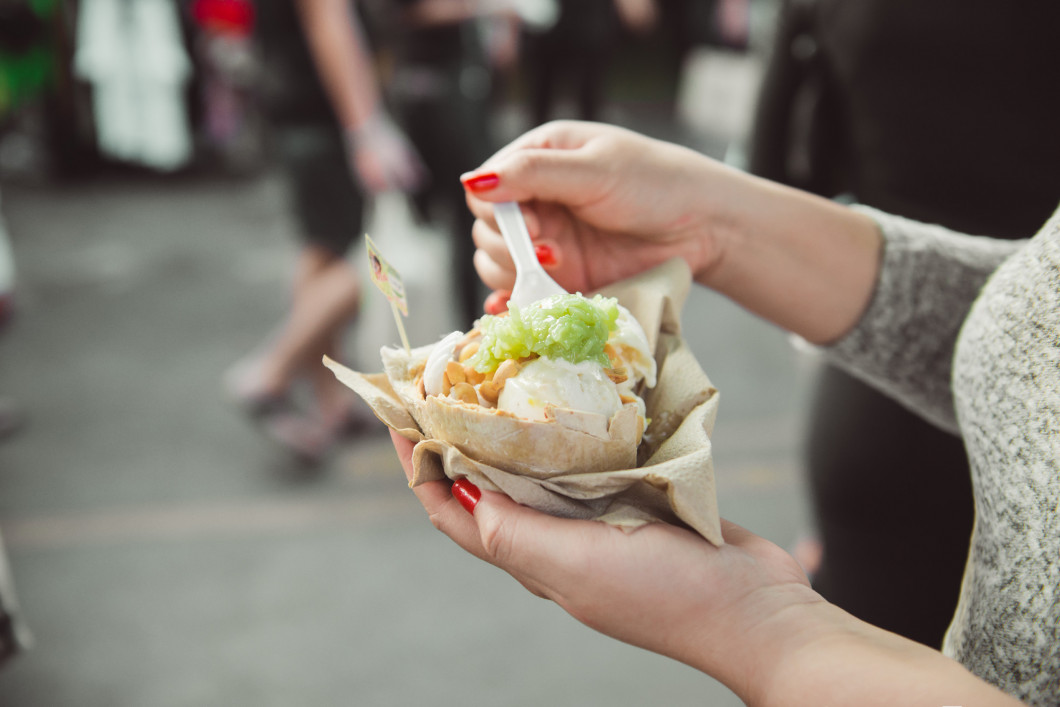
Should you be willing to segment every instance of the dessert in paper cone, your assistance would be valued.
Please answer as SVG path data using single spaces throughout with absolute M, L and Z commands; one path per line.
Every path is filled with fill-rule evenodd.
M 484 317 L 479 326 L 486 332 L 453 333 L 436 344 L 411 350 L 384 348 L 382 374 L 361 374 L 326 360 L 339 379 L 362 397 L 384 423 L 415 442 L 413 485 L 434 479 L 466 477 L 481 488 L 502 491 L 518 502 L 561 516 L 597 519 L 630 529 L 657 520 L 687 525 L 715 544 L 722 544 L 715 496 L 710 438 L 719 396 L 680 337 L 679 312 L 691 283 L 687 266 L 677 259 L 633 279 L 608 287 L 592 300 L 542 304 L 554 307 L 543 328 L 564 345 L 559 348 L 525 344 L 536 314 L 514 310 L 512 321 L 503 322 Z M 604 321 L 604 345 L 590 331 Z

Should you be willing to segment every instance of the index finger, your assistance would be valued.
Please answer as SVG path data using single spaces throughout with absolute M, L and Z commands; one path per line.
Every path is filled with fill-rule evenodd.
M 490 561 L 482 545 L 478 528 L 474 520 L 452 495 L 450 483 L 446 480 L 423 482 L 411 488 L 425 510 L 432 524 L 464 549 L 483 560 Z M 391 429 L 391 437 L 400 462 L 410 483 L 413 476 L 413 454 L 414 444 Z

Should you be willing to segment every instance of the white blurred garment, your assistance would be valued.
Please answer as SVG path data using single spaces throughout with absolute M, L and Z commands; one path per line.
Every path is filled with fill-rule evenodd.
M 0 210 L 0 298 L 11 295 L 14 291 L 16 278 L 15 271 L 14 257 L 8 233 L 6 227 L 6 223 Z
M 79 13 L 74 68 L 77 75 L 92 84 L 94 113 L 100 150 L 108 156 L 166 171 L 179 168 L 191 157 L 192 141 L 184 101 L 184 86 L 190 76 L 191 65 L 181 37 L 177 8 L 173 0 L 82 0 Z

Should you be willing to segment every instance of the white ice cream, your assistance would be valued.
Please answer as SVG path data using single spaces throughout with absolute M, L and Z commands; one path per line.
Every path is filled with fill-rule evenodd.
M 579 411 L 597 413 L 609 418 L 623 406 L 615 385 L 608 378 L 599 364 L 587 361 L 575 364 L 562 360 L 539 358 L 526 363 L 515 377 L 508 379 L 499 397 L 497 407 L 522 418 L 537 420 L 546 420 L 545 409 L 548 404 Z
M 456 345 L 464 335 L 461 331 L 454 331 L 443 338 L 431 351 L 424 368 L 423 379 L 426 395 L 441 395 L 443 388 L 443 378 L 447 364 L 453 357 Z
M 656 386 L 656 363 L 649 346 L 645 332 L 639 323 L 625 307 L 618 306 L 619 314 L 616 324 L 616 329 L 611 332 L 608 341 L 617 359 L 615 366 L 625 368 L 629 377 L 628 385 L 630 389 L 644 379 L 647 388 Z

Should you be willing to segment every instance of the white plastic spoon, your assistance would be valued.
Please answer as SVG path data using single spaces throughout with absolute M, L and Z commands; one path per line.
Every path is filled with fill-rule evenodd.
M 510 299 L 517 307 L 523 307 L 531 303 L 556 294 L 567 294 L 567 292 L 547 274 L 538 261 L 522 214 L 516 202 L 494 203 L 494 214 L 503 237 L 516 266 L 516 281 Z

